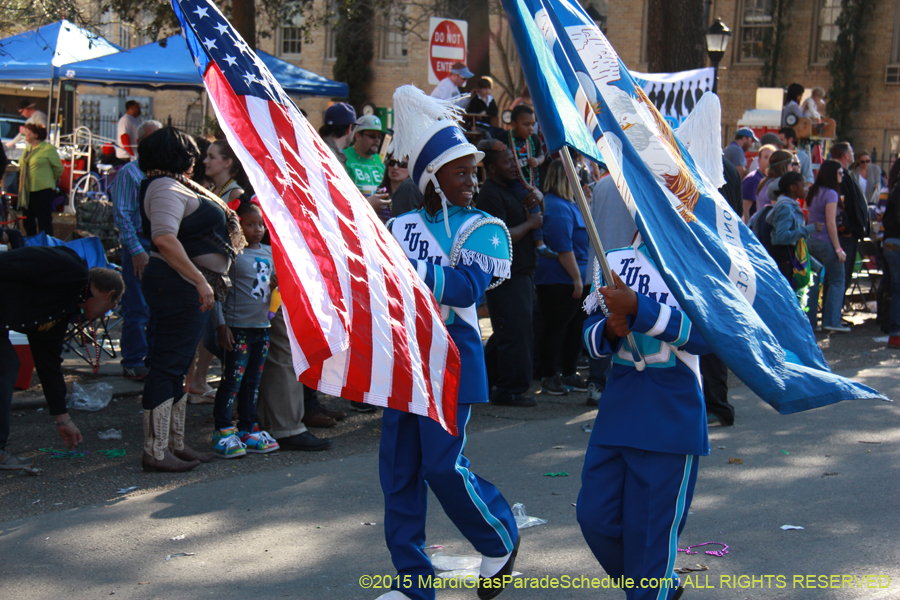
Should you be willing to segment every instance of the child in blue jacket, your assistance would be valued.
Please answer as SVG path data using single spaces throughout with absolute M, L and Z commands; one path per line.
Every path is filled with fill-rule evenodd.
M 696 481 L 699 455 L 709 455 L 708 433 L 698 356 L 711 351 L 666 285 L 644 245 L 607 252 L 616 287 L 604 286 L 602 280 L 592 292 L 594 303 L 609 312 L 594 310 L 584 324 L 584 343 L 592 358 L 613 354 L 613 365 L 601 400 L 586 455 L 576 515 L 588 545 L 610 578 L 624 578 L 627 600 L 674 600 L 682 595 L 674 569 L 678 537 L 685 524 Z M 643 371 L 636 370 L 625 336 L 631 331 L 647 365 Z

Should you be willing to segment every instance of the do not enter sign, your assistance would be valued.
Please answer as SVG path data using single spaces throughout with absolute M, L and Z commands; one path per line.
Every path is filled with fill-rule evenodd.
M 429 83 L 434 85 L 438 83 L 449 75 L 452 64 L 466 61 L 467 35 L 467 21 L 445 19 L 433 17 L 430 20 L 429 53 Z

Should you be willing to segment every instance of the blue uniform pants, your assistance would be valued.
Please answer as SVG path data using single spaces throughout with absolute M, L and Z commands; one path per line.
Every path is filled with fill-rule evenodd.
M 582 477 L 582 485 L 577 504 L 577 518 L 587 543 L 607 574 L 614 579 L 622 577 L 634 579 L 635 587 L 625 590 L 627 600 L 666 600 L 672 598 L 679 584 L 674 569 L 678 538 L 685 524 L 697 477 L 698 456 L 663 453 L 629 448 L 590 445 L 587 449 Z M 665 580 L 662 585 L 646 581 L 640 586 L 643 578 Z
M 466 438 L 465 430 L 470 414 L 471 405 L 460 404 L 457 410 L 458 437 L 451 436 L 433 419 L 386 408 L 383 413 L 379 466 L 380 481 L 385 498 L 385 537 L 392 561 L 400 577 L 393 587 L 414 600 L 430 600 L 435 598 L 434 586 L 419 588 L 419 576 L 426 580 L 435 573 L 431 562 L 424 549 L 428 486 L 433 490 L 444 510 L 454 524 L 479 553 L 489 557 L 502 557 L 512 551 L 518 532 L 510 507 L 495 486 L 471 472 L 469 460 L 463 455 Z

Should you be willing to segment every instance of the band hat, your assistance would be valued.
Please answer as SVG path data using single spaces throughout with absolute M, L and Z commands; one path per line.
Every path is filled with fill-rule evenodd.
M 351 105 L 343 102 L 338 102 L 328 107 L 325 112 L 324 117 L 324 121 L 325 125 L 336 125 L 340 126 L 344 125 L 348 126 L 356 123 L 357 117 L 355 110 Z
M 412 85 L 405 85 L 396 89 L 393 97 L 394 111 L 394 135 L 392 147 L 395 156 L 408 156 L 410 176 L 424 195 L 430 180 L 441 200 L 447 234 L 451 236 L 447 214 L 448 200 L 440 187 L 436 174 L 446 163 L 471 154 L 478 163 L 485 155 L 468 141 L 463 130 L 456 123 L 461 110 L 453 103 L 428 96 L 423 91 Z
M 354 129 L 354 132 L 363 131 L 376 131 L 384 133 L 382 123 L 380 118 L 374 115 L 363 115 L 357 119 Z
M 457 62 L 452 65 L 451 66 L 450 72 L 457 75 L 461 76 L 465 79 L 469 79 L 475 76 L 467 67 L 466 64 L 461 62 Z
M 414 148 L 409 155 L 408 163 L 411 177 L 424 195 L 432 173 L 436 174 L 443 166 L 452 161 L 467 155 L 474 155 L 477 164 L 483 159 L 484 154 L 468 141 L 462 129 L 453 121 L 442 120 L 435 123 L 424 132 Z

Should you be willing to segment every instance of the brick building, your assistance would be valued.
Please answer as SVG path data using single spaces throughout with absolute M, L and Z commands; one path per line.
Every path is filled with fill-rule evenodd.
M 864 98 L 862 107 L 854 120 L 856 147 L 876 150 L 879 162 L 900 152 L 900 0 L 872 0 L 859 69 Z M 726 143 L 735 132 L 737 121 L 746 109 L 753 108 L 762 66 L 761 41 L 773 25 L 773 0 L 702 0 L 711 16 L 719 16 L 734 32 L 720 68 L 719 92 L 723 109 L 723 139 Z M 369 98 L 378 106 L 390 106 L 393 90 L 400 85 L 413 82 L 429 92 L 432 87 L 428 82 L 428 16 L 422 7 L 429 2 L 409 0 L 401 12 L 375 15 L 375 56 L 372 65 L 375 75 Z M 794 0 L 790 6 L 790 30 L 776 76 L 776 85 L 784 87 L 795 80 L 808 89 L 817 86 L 830 89 L 831 78 L 827 66 L 837 34 L 835 22 L 840 10 L 840 0 Z M 626 65 L 633 70 L 648 71 L 645 50 L 648 0 L 579 0 L 601 26 Z M 274 35 L 258 40 L 259 47 L 289 62 L 332 79 L 335 59 L 333 30 L 327 22 L 313 31 L 311 44 L 303 41 L 299 22 L 272 28 Z M 503 69 L 504 58 L 514 64 L 516 55 L 497 0 L 485 0 L 491 3 L 490 28 L 497 38 L 482 42 L 490 47 L 490 68 L 495 80 L 517 90 L 522 83 L 518 68 Z M 164 122 L 170 114 L 176 123 L 203 121 L 199 95 L 191 92 L 146 92 L 133 90 L 117 92 L 122 101 L 135 95 L 151 98 L 153 115 Z M 111 22 L 102 33 L 123 47 L 145 43 L 125 28 Z M 330 98 L 302 98 L 297 105 L 306 110 L 313 125 L 318 126 Z M 78 87 L 81 94 L 116 94 L 115 90 Z M 495 84 L 494 93 L 502 107 L 512 99 Z M 321 11 L 328 0 L 315 0 L 314 11 Z M 404 20 L 412 25 L 404 32 L 398 24 Z

